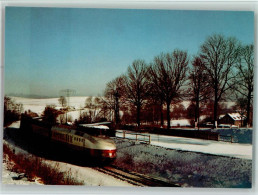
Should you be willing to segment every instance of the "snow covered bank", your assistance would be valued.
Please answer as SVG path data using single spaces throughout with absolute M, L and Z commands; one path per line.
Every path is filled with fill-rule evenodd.
M 251 187 L 252 169 L 252 161 L 247 159 L 243 159 L 219 156 L 186 151 L 179 151 L 157 146 L 137 143 L 137 142 L 116 138 L 116 142 L 118 150 L 117 155 L 117 159 L 115 162 L 116 166 L 122 167 L 128 170 L 162 178 L 166 180 L 180 185 L 184 187 L 209 187 L 230 188 L 234 187 L 243 188 L 247 188 Z
M 25 177 L 21 177 L 22 174 L 14 172 L 12 172 L 7 169 L 7 165 L 6 162 L 3 162 L 2 167 L 2 184 L 15 185 L 42 185 L 36 180 L 35 182 L 27 181 L 29 180 Z
M 41 158 L 42 162 L 43 162 L 49 165 L 54 168 L 58 168 L 58 170 L 67 174 L 72 178 L 76 178 L 76 180 L 83 182 L 84 187 L 85 186 L 132 186 L 132 185 L 126 182 L 117 179 L 111 176 L 103 174 L 92 168 L 88 167 L 83 167 L 75 165 L 62 162 L 58 162 L 50 160 L 43 159 Z M 8 170 L 5 161 L 3 164 L 2 183 L 5 184 L 27 185 L 36 184 L 41 184 L 36 180 L 35 182 L 31 182 L 25 177 L 18 179 L 19 175 L 23 174 L 25 173 L 18 173 L 12 172 Z M 19 151 L 23 151 L 20 148 Z

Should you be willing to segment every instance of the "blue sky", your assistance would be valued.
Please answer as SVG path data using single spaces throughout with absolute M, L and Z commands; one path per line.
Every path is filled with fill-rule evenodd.
M 127 68 L 135 59 L 142 59 L 149 63 L 162 52 L 171 52 L 175 49 L 180 49 L 188 51 L 189 55 L 197 55 L 200 46 L 209 35 L 216 34 L 222 34 L 226 36 L 234 36 L 244 44 L 250 44 L 254 42 L 254 16 L 252 12 L 198 11 L 147 10 L 102 9 L 64 8 L 42 8 L 6 7 L 5 23 L 5 94 L 14 93 L 33 94 L 51 96 L 58 96 L 61 89 L 75 89 L 77 95 L 93 95 L 102 94 L 105 88 L 106 83 L 118 76 L 126 72 Z

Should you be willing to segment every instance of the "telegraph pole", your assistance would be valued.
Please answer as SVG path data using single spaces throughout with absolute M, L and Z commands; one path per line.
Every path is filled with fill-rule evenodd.
M 75 94 L 76 91 L 72 89 L 62 89 L 64 90 L 60 90 L 60 94 L 64 95 L 65 97 L 66 95 L 67 100 L 67 104 L 66 119 L 66 124 L 68 120 L 67 121 L 68 116 L 67 118 L 67 112 L 69 111 L 70 103 L 70 96 Z

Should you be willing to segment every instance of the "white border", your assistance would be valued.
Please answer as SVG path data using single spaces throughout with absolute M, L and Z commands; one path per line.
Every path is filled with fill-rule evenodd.
M 183 0 L 179 1 L 173 0 L 164 0 L 166 1 L 158 0 L 112 0 L 114 1 L 106 0 L 74 0 L 76 1 L 68 0 L 7 0 L 0 0 L 0 22 L 1 20 L 0 43 L 1 47 L 0 52 L 0 90 L 1 94 L 0 99 L 0 132 L 2 132 L 3 127 L 3 109 L 4 67 L 4 30 L 5 8 L 7 6 L 36 7 L 60 7 L 67 8 L 71 7 L 76 8 L 109 8 L 132 9 L 161 9 L 184 10 L 211 10 L 246 11 L 254 11 L 255 15 L 255 74 L 254 105 L 254 136 L 253 149 L 254 147 L 253 156 L 253 185 L 252 189 L 236 189 L 192 188 L 131 188 L 109 187 L 98 187 L 64 186 L 12 186 L 0 185 L 0 194 L 143 194 L 189 194 L 193 195 L 206 194 L 223 194 L 232 195 L 247 194 L 249 195 L 258 194 L 257 185 L 258 177 L 257 164 L 257 134 L 256 130 L 258 126 L 257 119 L 258 119 L 257 110 L 258 80 L 257 76 L 258 72 L 257 59 L 257 46 L 258 41 L 257 36 L 258 32 L 257 28 L 258 18 L 258 0 L 245 1 L 239 0 L 229 0 L 225 1 L 221 0 L 213 1 L 208 2 L 204 0 L 197 1 L 191 0 Z M 0 154 L 2 154 L 2 145 L 1 143 L 0 145 Z M 0 134 L 0 140 L 2 140 L 2 133 Z M 0 159 L 2 162 L 2 155 L 1 155 Z M 2 163 L 0 163 L 0 167 L 2 168 Z

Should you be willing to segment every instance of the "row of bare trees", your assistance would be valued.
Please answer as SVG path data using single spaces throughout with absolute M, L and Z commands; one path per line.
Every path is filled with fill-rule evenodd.
M 164 122 L 163 109 L 166 104 L 166 112 L 167 128 L 170 128 L 171 109 L 171 105 L 175 105 L 183 100 L 190 100 L 194 110 L 195 126 L 199 123 L 200 114 L 203 107 L 209 108 L 212 103 L 214 109 L 212 109 L 214 125 L 217 126 L 218 116 L 218 111 L 222 101 L 231 100 L 238 102 L 241 112 L 247 116 L 246 123 L 250 124 L 253 96 L 254 62 L 253 45 L 243 46 L 237 39 L 230 37 L 225 37 L 221 35 L 214 35 L 207 38 L 205 42 L 201 45 L 199 54 L 190 59 L 186 51 L 175 50 L 171 53 L 162 53 L 154 58 L 153 62 L 148 64 L 143 60 L 136 60 L 128 68 L 126 73 L 121 75 L 107 83 L 103 97 L 87 98 L 85 104 L 85 108 L 88 108 L 87 121 L 92 122 L 100 119 L 108 118 L 115 121 L 116 124 L 120 124 L 122 115 L 125 121 L 130 121 L 129 118 L 132 118 L 135 112 L 135 121 L 139 127 L 142 119 L 142 114 L 148 115 L 152 112 L 153 122 L 159 113 L 160 126 L 164 126 Z M 60 98 L 60 104 L 66 104 L 64 98 Z
M 162 110 L 164 105 L 166 105 L 167 128 L 170 128 L 171 105 L 184 100 L 191 100 L 195 107 L 195 122 L 199 124 L 200 112 L 200 106 L 211 101 L 213 102 L 213 117 L 214 125 L 217 126 L 218 116 L 218 109 L 220 101 L 233 100 L 245 102 L 246 123 L 250 123 L 250 116 L 252 105 L 253 96 L 254 62 L 254 56 L 253 45 L 243 46 L 237 39 L 230 37 L 225 37 L 222 35 L 211 35 L 200 47 L 199 54 L 191 60 L 186 51 L 175 50 L 171 53 L 162 53 L 154 58 L 153 62 L 149 64 L 142 60 L 136 60 L 128 68 L 127 72 L 106 84 L 105 96 L 104 101 L 107 107 L 113 110 L 116 124 L 120 122 L 120 108 L 123 107 L 128 110 L 133 106 L 136 110 L 136 124 L 140 126 L 142 109 L 147 104 L 153 102 L 160 107 L 160 124 L 164 124 L 163 114 Z

